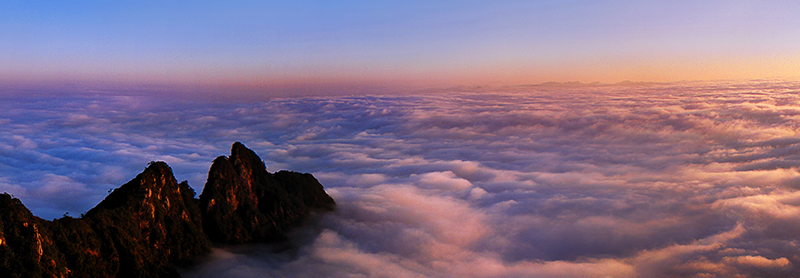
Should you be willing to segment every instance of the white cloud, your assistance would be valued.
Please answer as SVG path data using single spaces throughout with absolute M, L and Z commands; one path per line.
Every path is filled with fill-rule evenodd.
M 644 87 L 551 88 L 507 87 L 475 94 L 467 91 L 399 96 L 363 96 L 284 99 L 253 103 L 184 103 L 159 101 L 155 95 L 73 94 L 64 97 L 20 96 L 0 104 L 0 189 L 11 191 L 36 213 L 50 219 L 70 210 L 74 216 L 94 206 L 108 191 L 134 177 L 151 160 L 167 160 L 179 180 L 186 179 L 200 193 L 211 161 L 218 155 L 227 155 L 232 142 L 241 141 L 261 155 L 270 171 L 285 169 L 314 173 L 339 204 L 339 210 L 316 223 L 319 231 L 292 255 L 237 249 L 216 250 L 211 261 L 191 272 L 193 277 L 214 276 L 244 277 L 305 275 L 343 277 L 607 277 L 677 276 L 694 277 L 798 277 L 800 216 L 800 141 L 796 124 L 800 116 L 800 97 L 796 93 L 797 83 L 756 82 L 736 84 L 691 83 Z

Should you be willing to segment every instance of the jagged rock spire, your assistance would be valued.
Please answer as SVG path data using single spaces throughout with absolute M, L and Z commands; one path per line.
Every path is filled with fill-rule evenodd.
M 262 160 L 252 151 L 239 142 L 235 142 L 232 147 L 230 157 L 221 156 L 215 159 L 208 176 L 208 180 L 200 197 L 200 206 L 203 216 L 205 230 L 212 240 L 226 243 L 259 242 L 279 240 L 288 228 L 306 219 L 312 209 L 333 209 L 335 202 L 324 191 L 321 184 L 310 175 L 291 172 L 280 172 L 274 175 L 268 172 Z
M 7 194 L 0 194 L 0 277 L 178 277 L 174 264 L 186 263 L 197 256 L 209 252 L 212 242 L 227 243 L 262 242 L 282 239 L 287 228 L 302 222 L 315 209 L 333 210 L 335 203 L 324 191 L 318 181 L 310 175 L 284 171 L 270 175 L 259 157 L 251 150 L 238 142 L 233 144 L 230 158 L 222 156 L 215 159 L 209 172 L 209 178 L 200 200 L 194 199 L 195 192 L 186 182 L 178 183 L 174 177 L 171 169 L 165 162 L 151 162 L 145 170 L 130 181 L 114 191 L 81 218 L 64 217 L 50 222 L 34 216 L 19 200 Z

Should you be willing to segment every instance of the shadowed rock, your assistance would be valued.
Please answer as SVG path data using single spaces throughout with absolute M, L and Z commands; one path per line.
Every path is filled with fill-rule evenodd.
M 231 155 L 227 158 L 223 156 L 216 158 L 209 171 L 208 180 L 200 197 L 200 206 L 203 216 L 204 229 L 213 241 L 226 243 L 263 242 L 281 240 L 287 229 L 305 220 L 313 209 L 332 210 L 335 205 L 333 199 L 325 193 L 321 184 L 312 175 L 284 171 L 274 174 L 269 173 L 261 159 L 251 150 L 246 148 L 243 144 L 237 142 L 232 145 Z
M 179 277 L 174 265 L 187 264 L 199 255 L 209 253 L 212 242 L 225 243 L 265 242 L 283 239 L 286 230 L 306 219 L 314 209 L 331 210 L 335 204 L 312 175 L 290 172 L 268 173 L 263 163 L 255 153 L 237 142 L 233 145 L 231 157 L 217 157 L 209 172 L 208 182 L 200 200 L 194 199 L 195 191 L 185 182 L 177 183 L 170 168 L 165 162 L 151 162 L 146 169 L 132 180 L 114 191 L 81 218 L 66 217 L 52 221 L 47 221 L 34 216 L 20 201 L 6 193 L 0 195 L 0 277 Z
M 35 216 L 17 199 L 11 197 L 8 193 L 0 194 L 0 277 L 63 277 L 69 274 L 63 254 L 59 253 L 49 234 L 49 222 Z

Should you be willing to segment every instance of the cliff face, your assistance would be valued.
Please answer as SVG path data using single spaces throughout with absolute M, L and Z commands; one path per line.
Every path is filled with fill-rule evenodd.
M 36 217 L 17 199 L 11 197 L 8 193 L 0 194 L 0 277 L 63 277 L 68 275 L 69 271 L 65 266 L 64 256 L 57 249 L 49 235 L 49 222 Z
M 194 198 L 195 192 L 186 182 L 177 183 L 169 166 L 162 162 L 153 162 L 132 180 L 114 191 L 81 218 L 66 217 L 50 222 L 36 217 L 18 200 L 7 194 L 0 194 L 0 277 L 178 277 L 174 265 L 189 263 L 195 256 L 209 252 L 212 242 L 223 243 L 265 242 L 282 239 L 286 230 L 307 218 L 313 209 L 332 210 L 335 204 L 312 175 L 289 172 L 267 173 L 262 160 L 253 152 L 237 141 L 229 158 L 220 157 L 215 160 L 209 172 L 208 182 L 199 201 Z
M 288 228 L 307 218 L 312 209 L 332 210 L 335 205 L 333 199 L 325 193 L 321 184 L 311 175 L 284 171 L 274 174 L 267 172 L 262 160 L 251 150 L 238 142 L 233 145 L 230 157 L 218 157 L 211 166 L 207 183 L 200 197 L 200 206 L 203 216 L 204 229 L 213 241 L 227 243 L 260 242 L 279 240 Z
M 115 190 L 93 209 L 89 210 L 82 220 L 96 233 L 82 236 L 86 241 L 95 238 L 101 240 L 100 248 L 93 253 L 112 259 L 113 264 L 107 267 L 134 277 L 159 277 L 178 276 L 171 263 L 182 263 L 196 255 L 210 251 L 211 243 L 203 233 L 199 211 L 194 201 L 195 192 L 185 182 L 178 184 L 169 166 L 163 162 L 153 162 L 141 173 L 129 182 Z M 60 241 L 64 250 L 76 250 L 80 253 L 80 246 L 75 246 L 75 242 L 64 236 L 65 241 Z M 79 257 L 74 252 L 67 257 Z M 64 220 L 63 225 L 69 225 Z

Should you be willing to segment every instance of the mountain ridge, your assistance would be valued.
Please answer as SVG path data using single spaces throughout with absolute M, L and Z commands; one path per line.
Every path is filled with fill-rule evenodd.
M 335 202 L 312 175 L 286 171 L 270 174 L 259 156 L 238 141 L 232 145 L 230 157 L 221 156 L 215 159 L 209 171 L 207 183 L 199 199 L 195 198 L 196 193 L 185 181 L 178 183 L 166 162 L 151 162 L 142 173 L 112 192 L 80 218 L 65 217 L 49 221 L 34 216 L 20 201 L 6 193 L 0 194 L 0 277 L 180 277 L 175 266 L 188 264 L 198 256 L 209 253 L 213 244 L 231 244 L 280 241 L 288 229 L 297 226 L 315 210 L 329 211 L 335 209 Z

